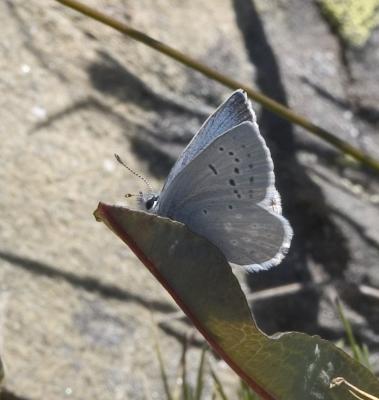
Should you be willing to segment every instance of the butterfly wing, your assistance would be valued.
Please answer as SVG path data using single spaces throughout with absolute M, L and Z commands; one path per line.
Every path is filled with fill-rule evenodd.
M 169 185 L 173 179 L 189 162 L 195 158 L 197 154 L 216 138 L 235 126 L 240 124 L 245 121 L 255 122 L 255 115 L 246 94 L 243 90 L 237 90 L 206 120 L 198 132 L 193 138 L 181 154 L 169 174 L 165 183 L 165 187 Z
M 268 149 L 259 131 L 256 123 L 244 122 L 228 131 L 215 139 L 183 168 L 173 179 L 170 185 L 163 190 L 159 198 L 157 213 L 184 223 L 194 232 L 205 237 L 219 247 L 229 262 L 245 266 L 252 270 L 266 269 L 279 263 L 288 250 L 292 234 L 291 228 L 287 220 L 281 215 L 280 198 L 274 184 L 273 163 Z

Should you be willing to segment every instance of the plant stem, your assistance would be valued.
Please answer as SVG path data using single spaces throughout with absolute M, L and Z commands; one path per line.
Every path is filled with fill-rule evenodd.
M 344 153 L 349 155 L 375 171 L 379 173 L 379 161 L 370 156 L 323 128 L 308 120 L 304 117 L 294 112 L 280 103 L 246 85 L 223 74 L 171 47 L 150 37 L 142 32 L 132 28 L 126 24 L 111 17 L 95 9 L 75 0 L 55 0 L 60 3 L 113 28 L 126 35 L 160 52 L 220 83 L 232 89 L 242 89 L 246 91 L 249 97 L 253 99 L 264 107 L 297 125 L 302 127 Z

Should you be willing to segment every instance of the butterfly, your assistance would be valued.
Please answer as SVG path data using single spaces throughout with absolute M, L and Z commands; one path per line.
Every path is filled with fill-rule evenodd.
M 206 238 L 219 248 L 229 262 L 242 266 L 251 271 L 265 270 L 280 263 L 289 248 L 292 236 L 292 230 L 290 224 L 282 215 L 280 196 L 275 187 L 275 179 L 270 151 L 259 131 L 254 112 L 245 92 L 239 89 L 231 95 L 206 121 L 181 154 L 169 174 L 160 193 L 156 194 L 149 193 L 140 195 L 140 203 L 146 211 L 184 223 L 193 232 Z

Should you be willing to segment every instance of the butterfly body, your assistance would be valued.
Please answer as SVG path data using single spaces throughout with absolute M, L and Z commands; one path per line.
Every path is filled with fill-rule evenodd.
M 171 171 L 160 194 L 148 196 L 144 202 L 146 210 L 184 223 L 194 232 L 205 237 L 217 246 L 224 254 L 229 262 L 247 267 L 250 270 L 266 269 L 279 263 L 289 248 L 292 232 L 289 222 L 281 215 L 280 197 L 275 187 L 273 165 L 269 151 L 261 135 L 248 99 L 243 91 L 237 91 L 210 116 L 183 152 Z

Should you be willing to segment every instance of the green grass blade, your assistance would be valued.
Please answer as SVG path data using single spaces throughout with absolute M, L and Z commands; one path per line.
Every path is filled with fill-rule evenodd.
M 228 400 L 228 398 L 225 393 L 222 385 L 221 382 L 215 372 L 212 368 L 210 368 L 211 374 L 214 384 L 215 389 L 217 394 L 220 396 L 221 400 Z
M 192 396 L 190 384 L 188 383 L 187 376 L 187 365 L 186 358 L 188 347 L 188 338 L 186 338 L 184 342 L 183 341 L 181 360 L 182 382 L 182 399 L 185 400 L 192 400 Z
M 169 385 L 167 375 L 165 369 L 163 360 L 158 340 L 155 334 L 155 347 L 158 360 L 159 364 L 160 373 L 163 384 L 164 390 L 167 400 L 173 400 L 173 398 Z
M 362 349 L 363 364 L 372 371 L 373 369 L 369 359 L 369 352 L 368 348 L 366 344 L 364 344 L 363 343 L 361 351 Z
M 345 316 L 341 302 L 337 299 L 336 302 L 337 308 L 339 315 L 340 318 L 343 324 L 347 339 L 352 351 L 354 357 L 357 361 L 362 362 L 363 357 L 360 349 L 357 343 L 353 334 L 351 325 L 350 323 Z
M 352 329 L 351 325 L 347 318 L 345 317 L 342 305 L 338 299 L 337 302 L 337 306 L 340 318 L 343 324 L 347 338 L 348 338 L 348 342 L 351 348 L 355 359 L 364 365 L 369 369 L 372 370 L 371 364 L 369 360 L 369 354 L 368 347 L 364 344 L 360 346 L 356 341 Z
M 259 398 L 250 388 L 243 380 L 240 380 L 239 396 L 239 400 L 259 400 Z
M 198 369 L 196 387 L 194 398 L 194 400 L 200 400 L 201 398 L 202 391 L 204 386 L 204 375 L 205 357 L 207 349 L 206 347 L 203 347 L 201 354 L 200 361 Z

